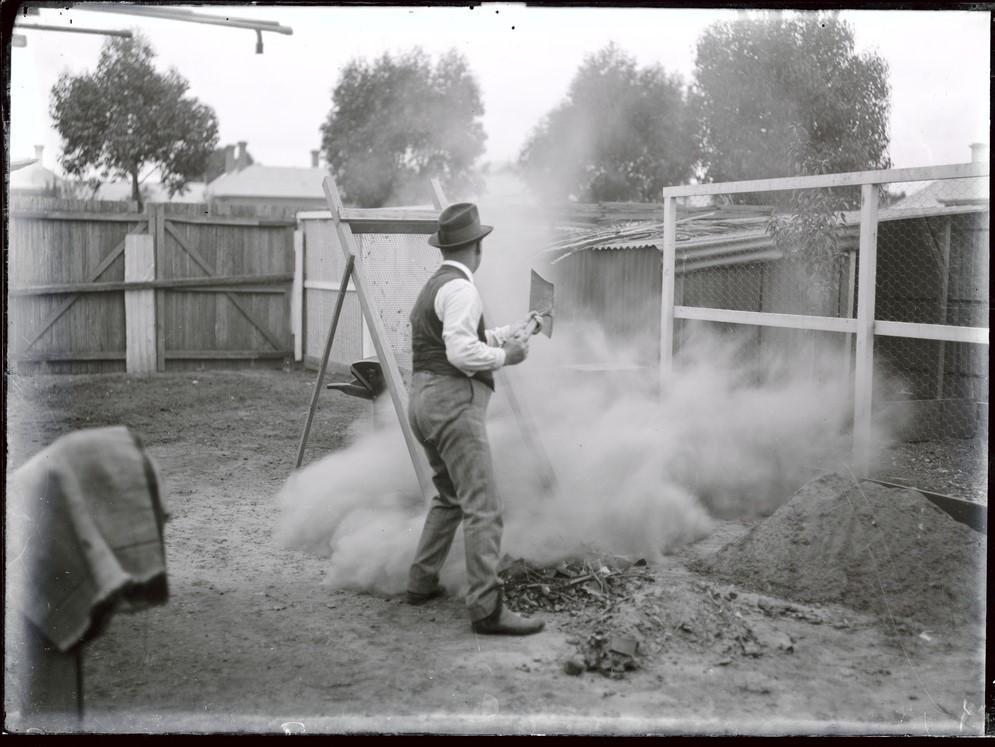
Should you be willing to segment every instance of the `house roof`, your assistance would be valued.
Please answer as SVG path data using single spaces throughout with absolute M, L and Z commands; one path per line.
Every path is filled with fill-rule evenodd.
M 987 203 L 989 199 L 989 183 L 987 178 L 963 178 L 932 181 L 918 191 L 908 195 L 891 206 L 892 209 L 933 208 L 954 205 L 966 205 Z
M 53 171 L 43 166 L 40 160 L 11 172 L 9 186 L 10 190 L 46 190 L 56 186 L 62 181 Z
M 325 168 L 275 167 L 254 164 L 239 171 L 223 174 L 207 184 L 207 197 L 265 197 L 288 198 L 312 198 L 323 199 L 322 179 L 329 173 Z
M 206 183 L 202 182 L 188 182 L 184 194 L 178 193 L 170 197 L 168 190 L 164 185 L 158 182 L 146 182 L 140 186 L 145 202 L 204 203 Z M 111 182 L 102 183 L 94 195 L 93 199 L 112 201 L 130 200 L 132 195 L 132 186 L 129 180 L 119 180 Z

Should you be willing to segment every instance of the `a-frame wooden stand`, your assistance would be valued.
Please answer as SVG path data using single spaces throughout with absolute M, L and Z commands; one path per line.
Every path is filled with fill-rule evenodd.
M 379 210 L 347 210 L 344 206 L 334 178 L 330 174 L 324 178 L 323 187 L 346 264 L 332 320 L 326 341 L 307 417 L 298 448 L 297 467 L 302 463 L 318 397 L 324 382 L 324 376 L 348 283 L 351 279 L 355 286 L 363 315 L 370 330 L 372 341 L 383 371 L 386 383 L 421 490 L 427 501 L 437 494 L 432 481 L 432 472 L 422 448 L 412 432 L 407 413 L 408 396 L 395 355 L 388 343 L 383 321 L 370 304 L 370 286 L 353 230 L 354 224 L 360 232 L 426 234 L 434 232 L 437 226 L 437 213 L 427 214 L 423 211 Z
M 436 210 L 430 213 L 419 210 L 375 209 L 348 209 L 344 207 L 334 178 L 328 174 L 322 183 L 331 215 L 346 262 L 306 419 L 299 442 L 296 467 L 302 464 L 317 402 L 323 384 L 332 345 L 344 302 L 346 288 L 351 279 L 355 285 L 362 312 L 369 328 L 371 337 L 419 484 L 426 501 L 430 501 L 436 494 L 431 470 L 424 452 L 413 435 L 408 418 L 408 397 L 396 358 L 387 341 L 387 335 L 382 320 L 370 305 L 369 283 L 354 233 L 376 233 L 431 234 L 437 229 L 439 211 L 448 203 L 438 179 L 431 180 Z M 549 492 L 556 484 L 552 466 L 532 424 L 506 376 L 502 376 L 501 384 L 506 392 L 527 446 L 538 461 L 543 487 Z

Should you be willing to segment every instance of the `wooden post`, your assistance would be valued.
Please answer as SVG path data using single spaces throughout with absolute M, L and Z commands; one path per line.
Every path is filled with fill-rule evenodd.
M 941 248 L 940 286 L 938 294 L 939 308 L 939 324 L 946 325 L 948 317 L 949 271 L 951 235 L 951 218 L 947 217 L 944 222 Z M 945 371 L 945 341 L 939 341 L 938 346 L 938 354 L 936 394 L 936 399 L 940 400 L 944 397 Z
M 130 374 L 148 375 L 157 371 L 157 316 L 154 290 L 126 290 L 124 294 L 126 326 L 126 371 Z M 155 279 L 155 254 L 153 237 L 146 234 L 130 234 L 126 236 L 125 255 L 125 282 L 151 281 Z
M 872 398 L 875 302 L 877 251 L 878 205 L 878 187 L 874 184 L 863 184 L 861 195 L 856 332 L 853 460 L 855 473 L 860 477 L 867 477 L 870 469 L 869 459 L 872 436 Z
M 155 263 L 157 279 L 163 276 L 165 265 L 165 224 L 164 205 L 149 204 L 147 208 L 149 216 L 149 233 L 153 236 Z M 165 372 L 165 348 L 165 299 L 166 291 L 158 289 L 155 293 L 155 306 L 156 332 L 155 336 L 156 352 L 156 371 Z
M 303 358 L 303 326 L 304 310 L 303 306 L 304 258 L 304 231 L 302 227 L 294 231 L 294 277 L 292 285 L 290 304 L 292 333 L 294 338 L 294 360 L 300 362 Z
M 857 252 L 852 250 L 847 252 L 847 265 L 846 272 L 847 280 L 845 302 L 845 312 L 842 316 L 850 319 L 854 313 L 854 309 L 856 290 L 856 284 Z M 845 344 L 843 360 L 844 372 L 844 377 L 848 378 L 852 376 L 853 354 L 853 336 L 849 333 L 844 333 Z
M 302 464 L 320 392 L 323 385 L 328 361 L 345 299 L 345 289 L 354 270 L 355 257 L 350 256 L 347 260 L 338 292 L 331 322 L 327 335 L 314 386 L 311 399 L 299 442 L 295 468 L 299 468 Z
M 676 200 L 670 195 L 664 197 L 664 225 L 662 266 L 661 309 L 659 375 L 662 395 L 664 382 L 672 370 L 673 358 L 675 289 L 676 241 Z
M 323 188 L 346 261 L 354 257 L 352 276 L 364 317 L 371 330 L 373 344 L 385 375 L 386 383 L 420 487 L 426 500 L 430 501 L 437 494 L 432 479 L 432 472 L 421 446 L 415 437 L 408 420 L 407 405 L 407 392 L 394 353 L 388 346 L 386 330 L 380 317 L 370 305 L 369 285 L 362 259 L 351 228 L 342 219 L 343 203 L 333 178 L 329 175 L 323 179 Z

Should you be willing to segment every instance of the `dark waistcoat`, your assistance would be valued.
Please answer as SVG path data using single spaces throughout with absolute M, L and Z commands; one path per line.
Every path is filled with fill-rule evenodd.
M 450 265 L 442 265 L 428 281 L 421 291 L 413 307 L 410 317 L 412 329 L 412 367 L 415 372 L 424 371 L 445 375 L 467 378 L 466 374 L 448 361 L 443 334 L 443 323 L 435 313 L 435 300 L 438 292 L 444 284 L 454 279 L 466 279 L 466 275 L 458 268 Z M 493 371 L 480 371 L 474 373 L 472 377 L 494 390 Z M 477 329 L 478 339 L 486 343 L 484 318 L 482 314 Z

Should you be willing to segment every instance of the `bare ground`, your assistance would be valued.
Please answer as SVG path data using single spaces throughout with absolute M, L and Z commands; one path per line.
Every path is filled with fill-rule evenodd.
M 15 378 L 8 381 L 8 471 L 64 433 L 83 428 L 123 423 L 141 435 L 159 464 L 170 518 L 166 534 L 171 599 L 167 605 L 134 615 L 119 614 L 85 653 L 86 731 L 198 731 L 636 733 L 980 733 L 982 727 L 983 640 L 954 640 L 935 630 L 928 640 L 836 606 L 812 610 L 803 615 L 772 614 L 747 605 L 733 607 L 731 612 L 792 641 L 791 651 L 771 645 L 750 656 L 730 656 L 676 636 L 623 679 L 566 674 L 561 665 L 576 649 L 568 640 L 577 621 L 565 613 L 546 613 L 547 631 L 525 639 L 475 637 L 458 599 L 449 598 L 418 609 L 390 599 L 327 588 L 322 559 L 276 547 L 270 536 L 276 515 L 274 496 L 291 470 L 313 380 L 310 371 L 251 371 L 166 374 L 143 380 L 119 375 Z M 734 589 L 688 571 L 686 560 L 714 550 L 747 530 L 744 524 L 726 521 L 711 537 L 653 567 L 651 584 L 691 611 Z M 369 403 L 325 391 L 315 422 L 310 460 L 342 445 L 349 422 L 370 415 Z M 954 455 L 977 446 L 946 442 L 929 446 Z M 25 730 L 32 725 L 7 713 L 7 730 Z

